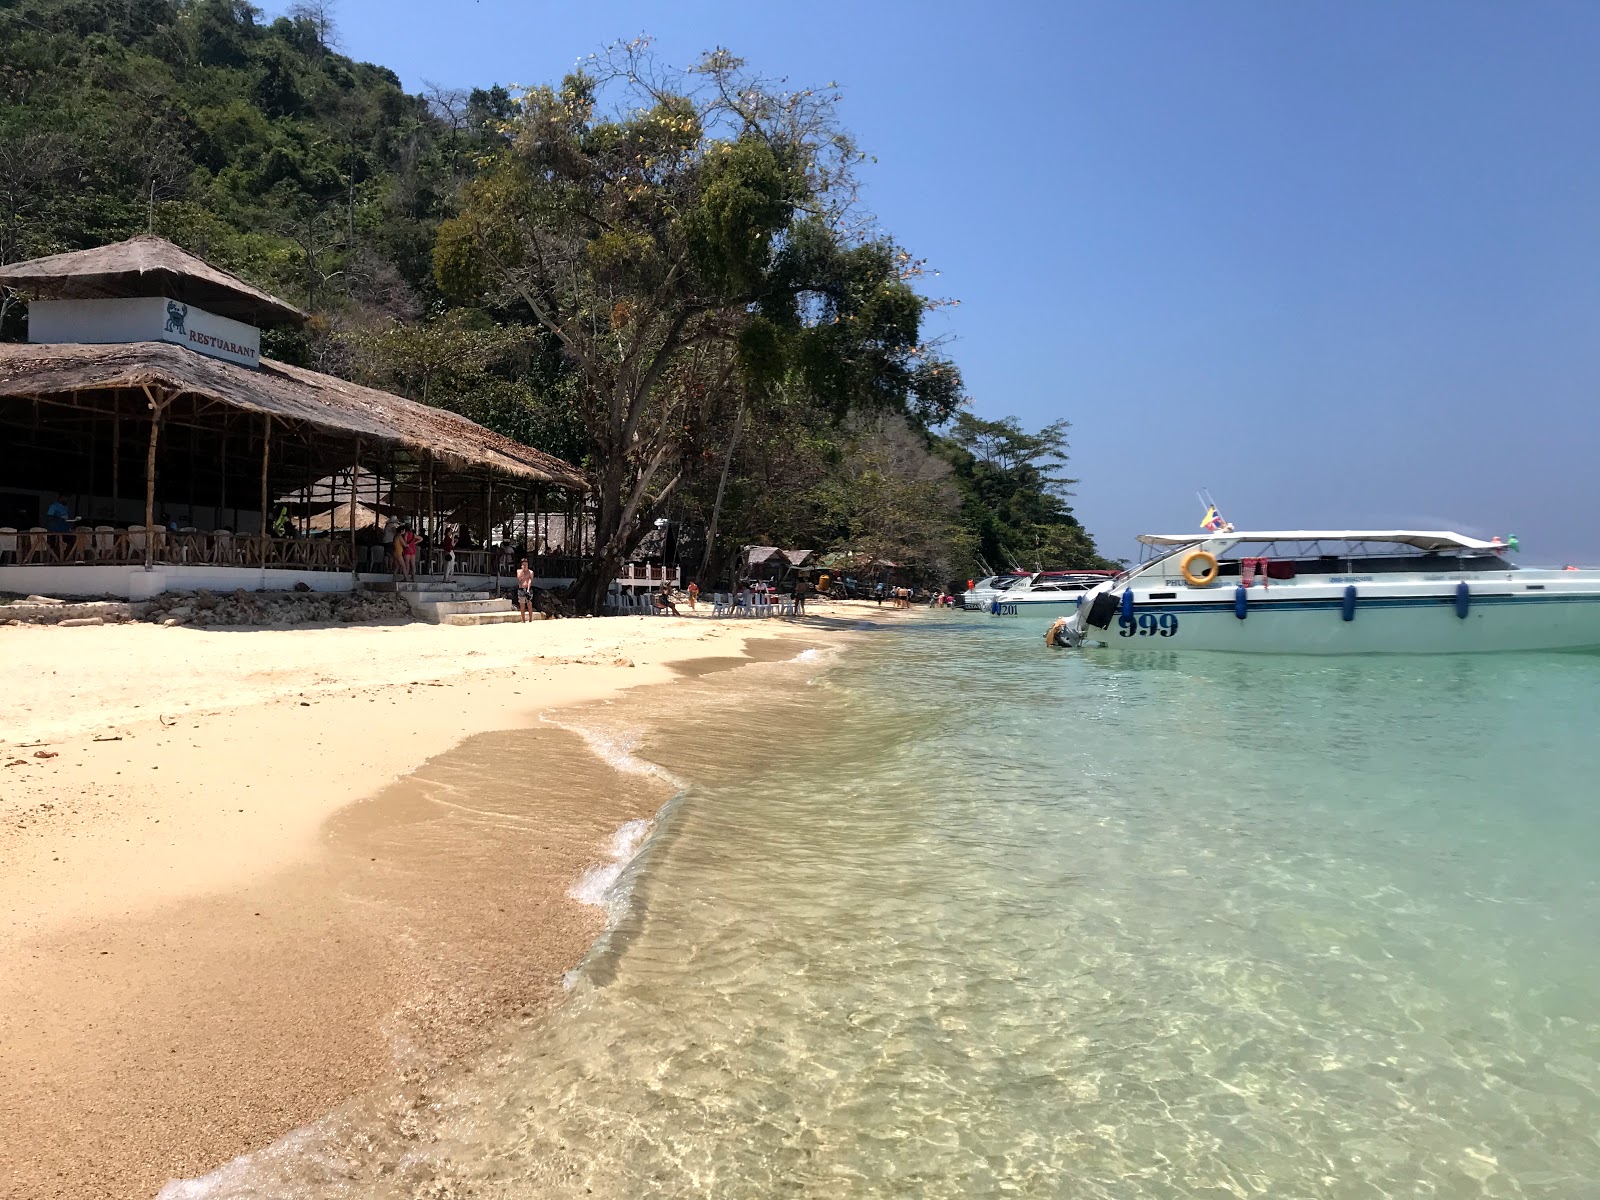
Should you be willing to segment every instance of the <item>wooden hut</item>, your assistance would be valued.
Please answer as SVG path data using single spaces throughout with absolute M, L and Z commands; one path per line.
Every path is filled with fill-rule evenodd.
M 324 590 L 350 587 L 358 568 L 356 529 L 333 529 L 319 539 L 305 525 L 286 527 L 271 498 L 304 490 L 309 497 L 327 478 L 348 480 L 350 493 L 326 496 L 327 503 L 372 503 L 361 481 L 375 474 L 387 482 L 385 503 L 407 514 L 426 534 L 436 532 L 443 512 L 486 540 L 499 515 L 545 507 L 554 499 L 572 509 L 586 485 L 575 467 L 445 410 L 261 356 L 261 329 L 303 322 L 297 309 L 159 238 L 143 236 L 109 246 L 0 267 L 0 282 L 29 298 L 28 344 L 0 344 L 0 590 L 146 595 L 169 586 L 244 586 L 250 581 L 194 583 L 222 568 L 263 576 L 258 586 L 287 584 L 293 574 Z M 47 512 L 54 501 L 68 510 L 68 521 Z M 165 579 L 134 579 L 130 567 Z M 11 581 L 5 573 L 28 568 L 32 573 Z

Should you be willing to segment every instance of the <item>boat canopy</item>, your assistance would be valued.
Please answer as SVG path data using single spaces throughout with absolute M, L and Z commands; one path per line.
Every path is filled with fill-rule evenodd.
M 1309 543 L 1328 541 L 1404 544 L 1426 551 L 1458 550 L 1495 552 L 1507 549 L 1504 543 L 1473 538 L 1449 531 L 1417 531 L 1395 530 L 1374 531 L 1352 530 L 1246 531 L 1235 530 L 1224 533 L 1201 532 L 1190 534 L 1143 534 L 1138 537 L 1139 542 L 1152 546 L 1185 546 L 1213 541 L 1244 542 L 1286 542 Z

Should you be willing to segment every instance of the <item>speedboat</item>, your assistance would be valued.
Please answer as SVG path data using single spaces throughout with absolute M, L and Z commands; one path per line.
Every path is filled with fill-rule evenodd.
M 1075 607 L 1083 594 L 1116 573 L 1104 571 L 1054 571 L 1038 573 L 996 594 L 987 606 L 991 615 L 1014 616 L 1030 613 L 1043 613 Z
M 1508 545 L 1443 531 L 1295 531 L 1243 532 L 1230 530 L 1192 535 L 1142 535 L 1148 560 L 1083 594 L 1075 612 L 1052 625 L 1045 639 L 1056 646 L 1162 647 L 1285 653 L 1436 653 L 1600 648 L 1600 570 L 1522 568 L 1507 560 Z
M 960 596 L 963 609 L 989 611 L 990 605 L 998 595 L 1021 583 L 1027 582 L 1032 576 L 1024 571 L 989 576 L 978 580 L 965 592 Z

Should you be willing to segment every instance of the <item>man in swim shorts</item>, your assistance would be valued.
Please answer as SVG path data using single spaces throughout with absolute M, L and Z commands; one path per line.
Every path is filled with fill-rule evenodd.
M 524 623 L 534 621 L 533 596 L 533 586 L 534 576 L 527 559 L 523 557 L 516 575 L 517 593 L 517 603 Z

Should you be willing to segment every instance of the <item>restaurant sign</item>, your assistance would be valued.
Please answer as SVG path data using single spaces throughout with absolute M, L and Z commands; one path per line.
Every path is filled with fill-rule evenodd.
M 166 297 L 135 297 L 114 299 L 33 301 L 29 306 L 28 323 L 29 342 L 40 343 L 97 344 L 165 341 L 184 345 L 197 352 L 253 368 L 259 365 L 260 330 L 254 327 Z

